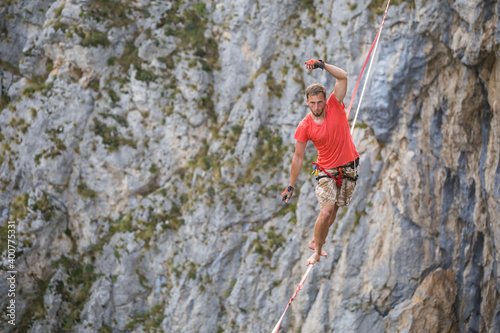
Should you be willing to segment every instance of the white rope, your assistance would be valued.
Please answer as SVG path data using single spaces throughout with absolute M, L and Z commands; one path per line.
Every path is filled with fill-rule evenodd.
M 384 23 L 385 18 L 385 14 L 384 18 L 380 27 L 380 29 L 378 33 L 377 38 L 368 70 L 365 80 L 360 98 L 352 125 L 351 130 L 351 136 L 352 136 L 356 121 L 363 97 L 365 90 L 369 77 L 372 65 L 375 57 L 378 44 L 381 34 Z M 389 5 L 390 0 L 389 1 L 387 5 L 385 13 L 387 13 L 387 12 Z

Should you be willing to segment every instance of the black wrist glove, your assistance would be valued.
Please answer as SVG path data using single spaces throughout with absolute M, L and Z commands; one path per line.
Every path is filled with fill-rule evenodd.
M 318 60 L 312 59 L 308 61 L 305 63 L 309 65 L 313 65 L 313 66 L 315 69 L 318 68 L 324 69 L 325 68 L 325 64 L 323 60 Z
M 293 194 L 294 188 L 293 186 L 289 185 L 281 195 L 282 195 L 282 201 L 286 202 L 291 198 Z

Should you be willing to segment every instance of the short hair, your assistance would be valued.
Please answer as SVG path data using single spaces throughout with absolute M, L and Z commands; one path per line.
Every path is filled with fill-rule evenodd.
M 326 99 L 326 89 L 323 85 L 315 83 L 315 84 L 310 85 L 306 90 L 306 99 L 308 99 L 309 95 L 319 95 L 321 92 Z

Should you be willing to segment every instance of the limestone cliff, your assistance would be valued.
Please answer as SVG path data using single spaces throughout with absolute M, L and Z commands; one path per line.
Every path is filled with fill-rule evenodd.
M 352 97 L 354 85 L 382 18 L 385 1 L 259 0 L 208 1 L 2 0 L 0 4 L 0 140 L 0 247 L 2 263 L 0 290 L 8 290 L 8 222 L 16 224 L 16 326 L 7 323 L 8 292 L 0 293 L 2 332 L 271 332 L 306 268 L 307 247 L 318 211 L 310 165 L 316 155 L 311 143 L 292 203 L 284 206 L 279 195 L 288 182 L 295 126 L 309 112 L 303 98 L 305 86 L 319 81 L 331 91 L 335 81 L 322 71 L 305 72 L 302 62 L 316 57 L 345 69 L 351 77 L 346 102 Z M 330 257 L 315 265 L 305 285 L 286 314 L 281 332 L 500 332 L 500 72 L 500 3 L 495 0 L 392 0 L 353 138 L 361 155 L 360 176 L 351 206 L 341 209 L 324 246 Z

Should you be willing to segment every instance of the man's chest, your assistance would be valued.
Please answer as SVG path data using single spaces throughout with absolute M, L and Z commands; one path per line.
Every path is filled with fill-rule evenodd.
M 310 139 L 314 144 L 318 149 L 318 147 L 334 143 L 337 137 L 340 130 L 340 123 L 336 121 L 332 118 L 325 119 L 324 123 L 318 126 L 311 126 L 310 131 Z

